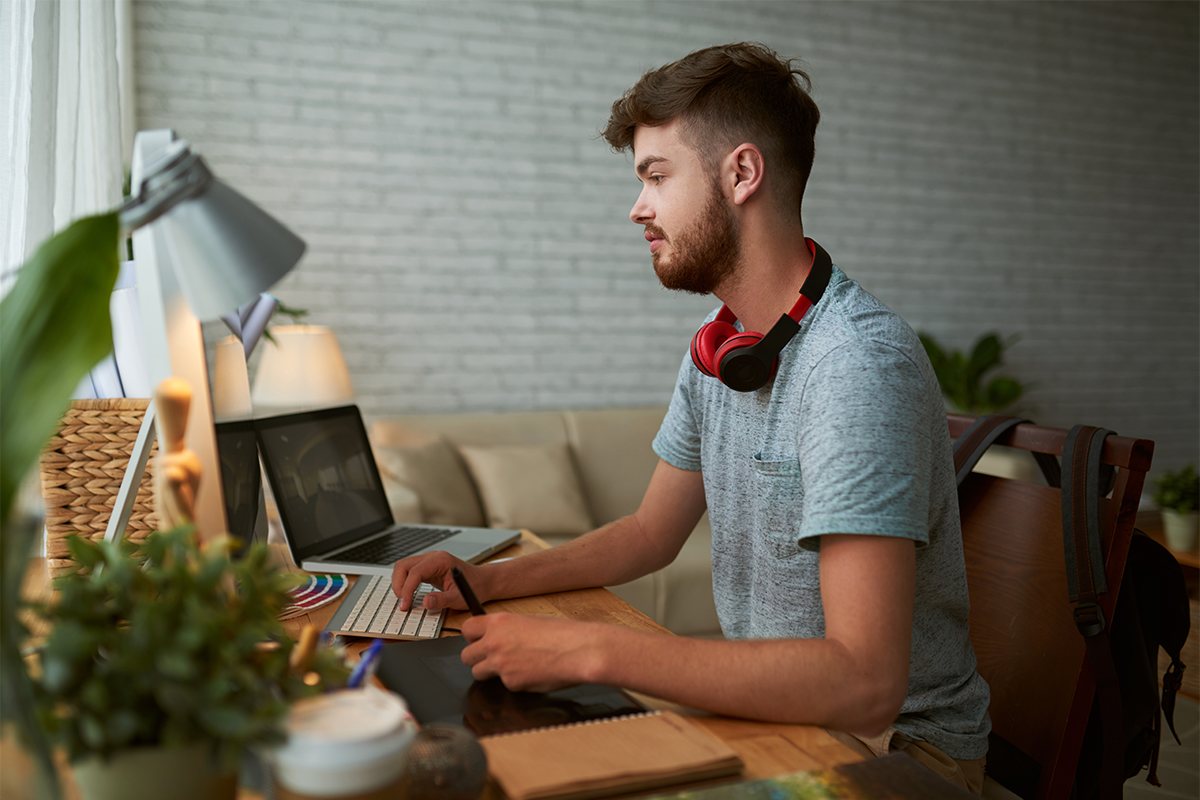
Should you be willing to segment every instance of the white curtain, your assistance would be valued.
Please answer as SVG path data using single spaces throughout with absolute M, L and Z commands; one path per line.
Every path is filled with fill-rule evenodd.
M 127 13 L 127 0 L 3 0 L 0 4 L 0 79 L 6 112 L 0 118 L 0 265 L 3 270 L 0 293 L 5 293 L 15 278 L 15 271 L 42 241 L 77 218 L 116 207 L 122 198 L 122 102 L 118 66 L 118 9 Z

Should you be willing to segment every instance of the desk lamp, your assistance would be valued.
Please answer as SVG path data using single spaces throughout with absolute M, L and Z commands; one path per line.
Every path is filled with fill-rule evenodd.
M 354 402 L 354 395 L 347 367 L 335 335 L 328 327 L 315 325 L 289 325 L 272 327 L 271 332 L 272 340 L 261 346 L 262 351 L 251 394 L 255 416 L 260 416 L 344 405 Z
M 147 376 L 153 386 L 172 374 L 185 379 L 194 389 L 185 445 L 198 455 L 204 476 L 219 476 L 201 320 L 218 319 L 252 301 L 291 270 L 304 252 L 305 243 L 262 209 L 217 179 L 200 156 L 170 130 L 140 131 L 134 142 L 132 182 L 137 192 L 119 212 L 123 232 L 132 234 Z M 113 540 L 124 531 L 149 454 L 155 413 L 153 405 L 148 407 L 104 537 Z M 214 535 L 226 529 L 220 480 L 202 480 L 196 499 L 194 520 L 201 536 Z

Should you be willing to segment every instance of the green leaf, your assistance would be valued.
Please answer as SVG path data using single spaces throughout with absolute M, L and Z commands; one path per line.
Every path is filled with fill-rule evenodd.
M 1007 407 L 1016 401 L 1023 392 L 1023 385 L 1014 379 L 1006 377 L 996 377 L 986 386 L 984 401 L 989 410 L 997 410 Z
M 989 370 L 1000 365 L 1004 348 L 1003 344 L 997 335 L 993 333 L 982 336 L 973 347 L 967 366 L 967 374 L 970 380 L 977 381 Z
M 20 271 L 17 282 L 0 303 L 0 336 L 5 352 L 0 364 L 0 520 L 7 520 L 18 484 L 37 460 L 43 446 L 55 430 L 73 392 L 84 375 L 112 349 L 109 300 L 118 272 L 118 215 L 114 213 L 80 219 L 42 244 Z
M 79 719 L 79 729 L 83 742 L 90 748 L 98 751 L 103 750 L 106 740 L 105 729 L 102 721 L 90 715 L 82 715 Z
M 89 570 L 93 569 L 104 560 L 104 551 L 91 540 L 78 535 L 72 535 L 66 540 L 68 550 L 72 558 L 82 566 Z

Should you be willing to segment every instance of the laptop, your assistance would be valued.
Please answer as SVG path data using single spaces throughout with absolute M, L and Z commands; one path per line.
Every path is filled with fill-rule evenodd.
M 369 575 L 390 575 L 394 562 L 409 555 L 444 550 L 467 562 L 478 562 L 519 539 L 518 530 L 399 523 L 393 518 L 358 406 L 348 406 L 255 419 L 254 424 L 260 455 L 278 507 L 286 539 L 295 563 L 306 571 Z
M 241 544 L 233 552 L 233 558 L 241 558 L 253 542 L 266 540 L 265 510 L 262 505 L 261 471 L 253 420 L 246 420 L 215 422 L 216 443 L 226 520 L 226 528 L 230 536 Z

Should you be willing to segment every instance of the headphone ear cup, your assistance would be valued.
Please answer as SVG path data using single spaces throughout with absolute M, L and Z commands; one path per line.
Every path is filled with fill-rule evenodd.
M 733 335 L 724 340 L 717 349 L 713 357 L 713 361 L 717 368 L 718 377 L 722 360 L 731 352 L 739 348 L 748 347 L 758 343 L 763 338 L 763 334 L 753 331 L 742 332 L 736 331 Z
M 778 359 L 767 356 L 750 349 L 755 345 L 762 341 L 764 337 L 760 332 L 748 331 L 729 338 L 722 344 L 715 355 L 719 378 L 723 384 L 736 391 L 745 392 L 757 390 L 766 384 L 771 378 L 776 370 Z
M 702 326 L 696 333 L 693 338 L 690 349 L 694 365 L 704 374 L 711 377 L 717 377 L 719 361 L 717 354 L 718 349 L 731 337 L 739 336 L 740 332 L 730 323 L 719 320 L 714 320 Z

